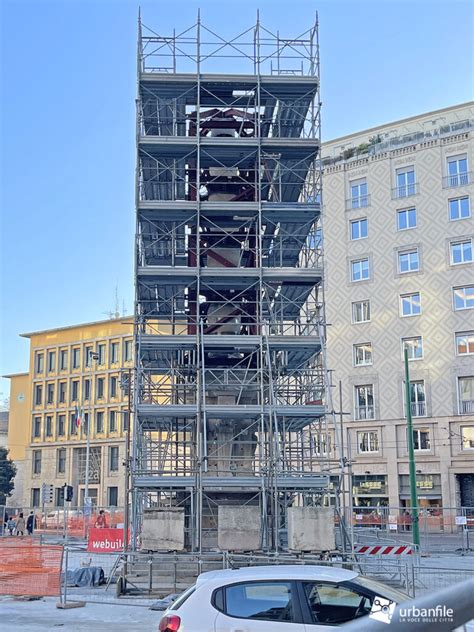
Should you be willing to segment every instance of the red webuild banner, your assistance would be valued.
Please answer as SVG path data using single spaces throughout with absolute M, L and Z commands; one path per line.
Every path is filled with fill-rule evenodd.
M 120 528 L 90 528 L 89 533 L 88 546 L 87 550 L 90 552 L 103 553 L 116 553 L 124 549 L 124 531 Z

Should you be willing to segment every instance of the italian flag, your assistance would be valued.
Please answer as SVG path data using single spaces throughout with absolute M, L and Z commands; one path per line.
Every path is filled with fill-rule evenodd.
M 80 427 L 82 423 L 83 417 L 83 409 L 77 406 L 75 408 L 75 417 L 76 427 Z

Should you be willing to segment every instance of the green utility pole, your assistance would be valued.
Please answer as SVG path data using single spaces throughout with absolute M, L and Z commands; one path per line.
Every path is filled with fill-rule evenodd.
M 412 522 L 413 544 L 419 547 L 420 543 L 419 530 L 418 505 L 416 482 L 416 471 L 413 436 L 413 429 L 411 407 L 411 394 L 408 359 L 408 352 L 406 348 L 404 350 L 405 376 L 406 408 L 407 428 L 407 437 L 409 461 L 410 490 L 411 494 Z

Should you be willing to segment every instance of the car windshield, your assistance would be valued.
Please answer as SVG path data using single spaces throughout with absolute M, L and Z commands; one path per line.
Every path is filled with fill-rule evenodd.
M 411 599 L 408 595 L 392 587 L 364 576 L 359 575 L 350 582 L 369 589 L 375 593 L 398 603 Z

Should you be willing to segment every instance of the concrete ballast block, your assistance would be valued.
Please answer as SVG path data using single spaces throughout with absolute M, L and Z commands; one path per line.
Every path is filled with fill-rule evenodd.
M 164 509 L 145 509 L 143 515 L 143 522 L 141 536 L 141 550 L 164 551 L 178 551 L 184 549 L 184 510 L 180 508 L 168 508 Z
M 242 551 L 257 550 L 261 548 L 261 525 L 260 508 L 257 506 L 226 506 L 222 505 L 218 507 L 218 546 L 220 550 Z
M 292 507 L 288 509 L 288 546 L 289 550 L 300 551 L 328 551 L 335 550 L 335 535 L 334 512 L 332 508 L 326 507 Z

